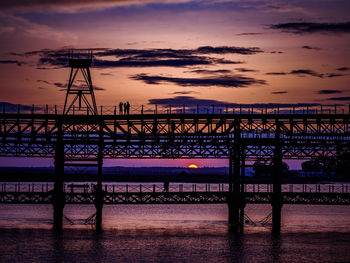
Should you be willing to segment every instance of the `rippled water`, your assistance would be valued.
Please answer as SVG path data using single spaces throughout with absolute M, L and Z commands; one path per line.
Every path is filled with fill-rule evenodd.
M 282 232 L 280 237 L 273 237 L 270 232 L 270 225 L 266 226 L 249 224 L 245 225 L 245 234 L 241 236 L 230 234 L 227 225 L 227 205 L 203 204 L 201 205 L 105 205 L 103 212 L 103 232 L 97 233 L 92 225 L 83 225 L 84 220 L 94 213 L 94 207 L 90 205 L 67 205 L 64 210 L 65 216 L 74 222 L 73 226 L 65 219 L 63 232 L 59 234 L 52 231 L 52 207 L 48 205 L 0 205 L 0 262 L 350 262 L 350 206 L 322 206 L 288 205 L 283 206 Z M 247 205 L 246 213 L 254 222 L 258 222 L 271 212 L 270 205 Z

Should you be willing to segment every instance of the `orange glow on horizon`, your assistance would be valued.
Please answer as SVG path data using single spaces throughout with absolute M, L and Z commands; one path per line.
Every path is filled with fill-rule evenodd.
M 192 168 L 195 169 L 199 167 L 195 164 L 192 164 L 188 165 L 188 168 Z

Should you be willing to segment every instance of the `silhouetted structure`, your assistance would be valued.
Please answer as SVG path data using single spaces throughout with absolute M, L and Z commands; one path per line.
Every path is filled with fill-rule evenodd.
M 68 114 L 72 112 L 78 111 L 82 111 L 88 114 L 97 114 L 97 108 L 91 76 L 90 71 L 92 60 L 92 51 L 76 50 L 71 52 L 69 55 L 69 66 L 71 69 L 68 84 L 64 107 L 63 114 Z M 75 84 L 75 81 L 80 71 L 85 81 L 82 85 Z
M 315 157 L 337 156 L 338 152 L 350 152 L 350 115 L 345 113 L 326 113 L 321 110 L 319 113 L 298 113 L 293 112 L 280 114 L 278 110 L 274 113 L 244 113 L 240 109 L 239 113 L 214 113 L 205 114 L 198 112 L 186 113 L 185 105 L 182 113 L 158 113 L 157 106 L 153 114 L 144 114 L 143 108 L 140 114 L 131 114 L 119 115 L 115 113 L 98 115 L 96 106 L 94 101 L 92 107 L 87 109 L 86 114 L 69 114 L 71 107 L 65 108 L 64 114 L 34 113 L 0 113 L 0 156 L 13 157 L 26 157 L 55 158 L 55 187 L 50 199 L 54 207 L 55 226 L 59 230 L 62 226 L 63 209 L 68 197 L 63 188 L 64 166 L 97 166 L 98 180 L 94 193 L 88 198 L 93 198 L 96 208 L 96 227 L 100 230 L 102 221 L 102 206 L 107 200 L 107 192 L 102 190 L 102 164 L 104 158 L 224 158 L 229 160 L 229 191 L 221 195 L 228 204 L 229 210 L 229 224 L 234 232 L 243 231 L 244 219 L 244 209 L 247 202 L 244 185 L 244 168 L 247 160 L 268 159 L 272 161 L 272 174 L 273 192 L 266 197 L 272 206 L 273 232 L 278 233 L 280 230 L 282 205 L 287 201 L 281 191 L 282 159 L 307 159 Z M 84 98 L 85 93 L 72 89 L 76 74 L 79 69 L 84 72 L 89 88 L 88 92 L 94 100 L 92 84 L 89 70 L 91 59 L 85 60 L 70 60 L 71 74 L 67 96 L 72 93 L 78 98 Z M 126 108 L 124 104 L 124 113 L 130 113 Z M 139 196 L 142 204 L 144 196 Z

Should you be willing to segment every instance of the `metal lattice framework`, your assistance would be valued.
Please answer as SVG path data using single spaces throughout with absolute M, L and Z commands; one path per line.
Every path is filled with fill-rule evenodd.
M 228 202 L 228 192 L 165 192 L 149 193 L 145 192 L 139 193 L 116 193 L 104 192 L 103 204 L 206 204 L 210 203 L 219 204 Z M 282 193 L 283 203 L 285 204 L 342 205 L 350 205 L 350 193 L 291 193 Z M 52 204 L 53 192 L 0 192 L 0 203 L 17 204 Z M 96 197 L 95 193 L 65 193 L 65 204 L 96 204 Z M 245 202 L 248 204 L 267 204 L 271 203 L 272 197 L 272 193 L 255 193 L 249 192 L 245 194 Z
M 279 129 L 279 143 L 281 143 L 283 158 L 290 159 L 301 159 L 322 156 L 334 156 L 341 151 L 346 151 L 350 149 L 350 114 L 344 114 L 146 114 L 124 115 L 101 115 L 95 116 L 81 115 L 31 114 L 3 113 L 0 117 L 0 156 L 15 157 L 41 157 L 52 158 L 55 154 L 56 143 L 61 133 L 66 159 L 93 159 L 98 157 L 99 146 L 103 145 L 103 158 L 227 158 L 232 154 L 234 142 L 239 142 L 244 150 L 247 159 L 269 158 L 273 156 L 276 143 L 275 131 Z M 62 127 L 62 133 L 58 132 L 58 127 Z

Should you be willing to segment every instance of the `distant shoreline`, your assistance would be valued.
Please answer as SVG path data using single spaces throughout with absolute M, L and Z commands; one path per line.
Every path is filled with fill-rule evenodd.
M 210 167 L 193 169 L 178 167 L 103 167 L 103 181 L 108 182 L 163 182 L 167 180 L 171 182 L 188 183 L 229 183 L 228 167 L 222 167 L 214 168 Z M 0 167 L 0 182 L 54 182 L 54 167 Z M 66 169 L 64 179 L 65 182 L 97 182 L 97 168 L 82 168 L 80 169 Z M 344 178 L 296 177 L 294 172 L 292 171 L 282 176 L 282 183 L 317 183 L 340 182 L 350 182 Z M 272 178 L 269 176 L 244 176 L 245 183 L 272 183 Z

